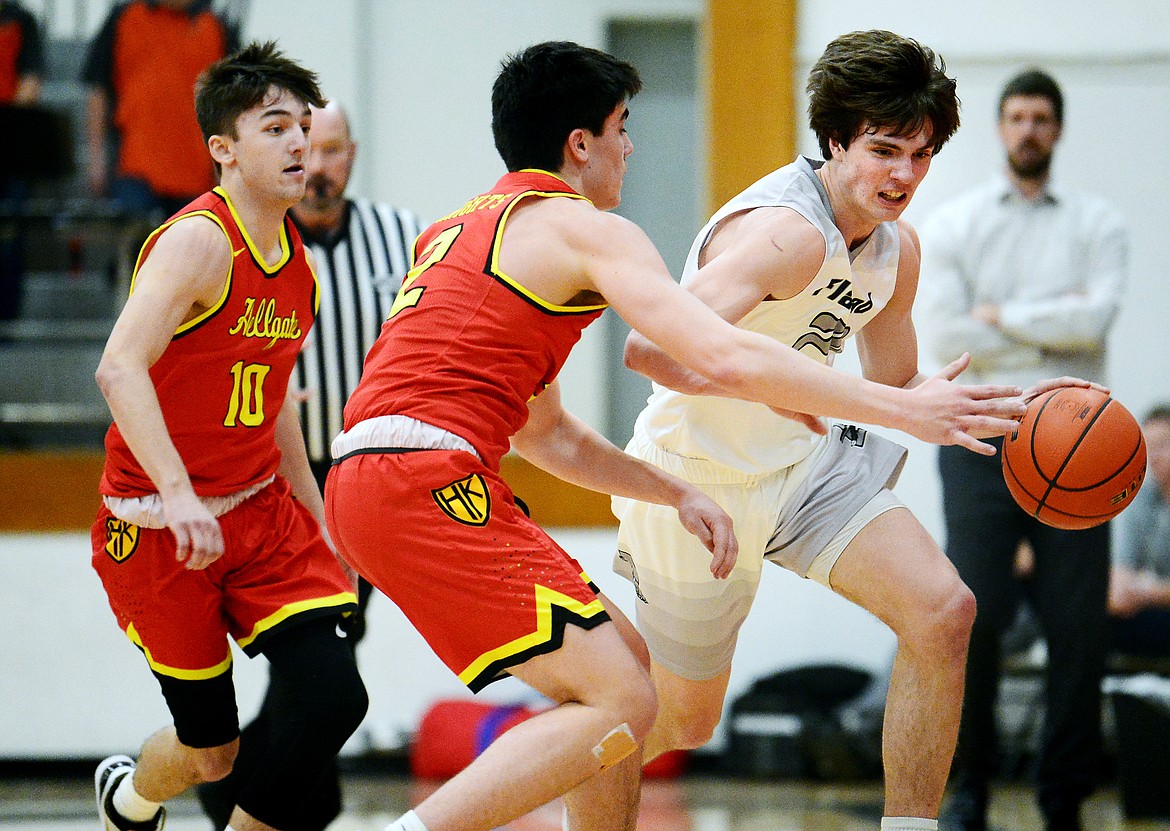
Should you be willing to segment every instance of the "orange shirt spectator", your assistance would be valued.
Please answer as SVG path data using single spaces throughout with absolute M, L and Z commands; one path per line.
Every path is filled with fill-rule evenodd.
M 104 193 L 109 186 L 110 194 L 132 210 L 162 207 L 167 214 L 214 185 L 214 175 L 195 116 L 193 86 L 200 72 L 236 47 L 233 29 L 211 10 L 207 0 L 131 0 L 114 7 L 89 49 L 82 80 L 91 88 L 87 123 L 90 154 L 90 181 L 96 193 Z M 117 168 L 112 180 L 107 171 L 106 131 L 111 124 L 117 136 Z
M 39 30 L 35 18 L 19 3 L 14 0 L 0 0 L 0 104 L 29 104 L 35 102 L 39 96 L 41 78 L 44 66 L 43 49 Z

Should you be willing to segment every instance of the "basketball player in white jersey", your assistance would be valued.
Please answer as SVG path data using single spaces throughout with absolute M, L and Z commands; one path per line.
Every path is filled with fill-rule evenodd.
M 754 597 L 765 559 L 817 581 L 868 610 L 891 627 L 899 640 L 884 717 L 883 750 L 886 785 L 883 829 L 934 829 L 953 754 L 963 692 L 964 661 L 975 610 L 974 598 L 930 535 L 891 492 L 907 451 L 862 429 L 724 396 L 712 382 L 680 366 L 635 331 L 627 342 L 626 363 L 655 380 L 655 391 L 638 420 L 628 451 L 700 486 L 732 515 L 741 549 L 732 577 L 716 582 L 709 573 L 710 554 L 687 534 L 670 509 L 617 497 L 613 509 L 621 521 L 615 569 L 636 583 L 638 625 L 650 649 L 660 712 L 644 747 L 646 760 L 670 749 L 699 747 L 709 740 L 722 712 L 737 634 Z M 906 389 L 922 383 L 911 311 L 918 281 L 919 245 L 913 228 L 899 219 L 928 170 L 933 156 L 960 123 L 954 82 L 930 48 L 885 31 L 867 31 L 842 36 L 830 44 L 809 75 L 810 121 L 826 161 L 801 158 L 757 181 L 719 210 L 699 233 L 689 254 L 681 281 L 689 290 L 737 327 L 767 335 L 827 365 L 854 334 L 868 380 Z M 1038 389 L 1077 381 L 1062 379 L 1034 387 Z

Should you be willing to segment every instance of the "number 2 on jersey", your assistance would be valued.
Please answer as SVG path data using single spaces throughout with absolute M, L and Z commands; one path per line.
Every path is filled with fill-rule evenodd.
M 452 245 L 463 229 L 463 224 L 448 228 L 436 235 L 424 250 L 418 263 L 408 272 L 396 297 L 387 318 L 392 319 L 404 309 L 418 305 L 427 286 L 414 286 L 415 282 L 424 272 L 444 258 Z

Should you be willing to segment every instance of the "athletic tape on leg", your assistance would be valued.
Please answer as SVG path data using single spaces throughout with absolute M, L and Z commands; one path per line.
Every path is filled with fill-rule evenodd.
M 600 760 L 603 770 L 619 762 L 637 750 L 637 743 L 627 722 L 622 723 L 604 737 L 598 745 L 593 748 L 592 752 Z

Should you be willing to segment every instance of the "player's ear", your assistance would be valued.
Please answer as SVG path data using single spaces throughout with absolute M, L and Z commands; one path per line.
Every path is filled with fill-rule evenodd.
M 208 148 L 213 160 L 218 163 L 221 167 L 234 162 L 234 144 L 229 137 L 217 134 L 209 137 L 208 142 Z
M 588 161 L 589 153 L 589 142 L 590 134 L 583 128 L 576 128 L 571 132 L 566 140 L 565 149 L 566 160 L 571 160 L 579 164 L 583 164 Z

